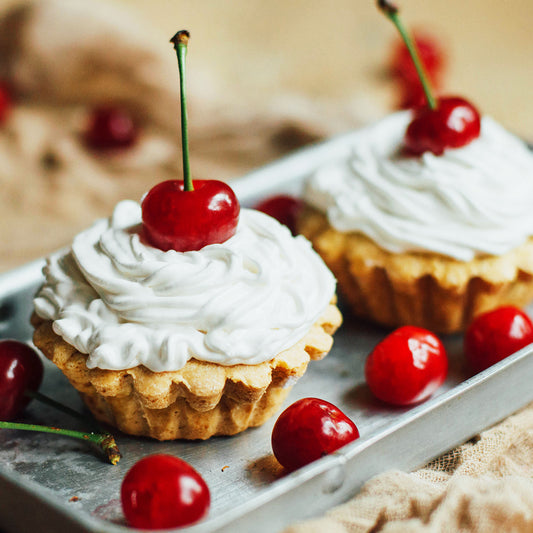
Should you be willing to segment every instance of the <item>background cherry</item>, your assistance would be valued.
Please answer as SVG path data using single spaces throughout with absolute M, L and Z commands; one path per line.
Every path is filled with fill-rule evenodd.
M 341 447 L 359 437 L 359 432 L 355 424 L 339 409 L 329 402 L 315 398 L 305 398 L 295 402 L 282 412 L 274 426 L 271 439 L 273 453 L 280 464 L 289 470 L 294 470 L 335 451 Z
M 8 88 L 6 84 L 0 82 L 0 124 L 4 123 L 8 116 L 12 106 L 12 100 Z
M 473 370 L 479 372 L 498 362 L 529 344 L 533 343 L 533 324 L 530 318 L 519 308 L 512 306 L 505 306 L 487 312 L 477 316 L 468 327 L 464 339 L 464 350 L 465 356 Z
M 139 132 L 137 127 L 131 115 L 127 110 L 113 106 L 104 106 L 94 109 L 90 114 L 87 128 L 85 132 L 85 139 L 86 143 L 90 148 L 102 150 L 110 150 L 130 147 L 136 142 Z
M 440 340 L 431 332 L 422 328 L 411 326 L 403 326 L 390 334 L 375 347 L 368 357 L 365 364 L 365 377 L 368 385 L 373 394 L 382 401 L 396 405 L 410 405 L 426 399 L 443 383 L 446 377 L 448 368 L 448 362 L 445 350 Z
M 398 41 L 395 45 L 389 63 L 389 71 L 397 84 L 397 88 L 400 94 L 399 107 L 404 109 L 422 106 L 427 103 L 423 87 L 408 49 L 403 41 Z M 440 87 L 446 61 L 444 50 L 440 42 L 433 36 L 426 33 L 415 32 L 413 39 L 422 64 L 433 87 L 437 89 Z
M 255 206 L 255 209 L 265 213 L 271 216 L 289 228 L 294 236 L 296 233 L 296 224 L 298 216 L 303 207 L 303 201 L 300 199 L 289 195 L 281 194 L 266 198 Z
M 207 514 L 210 504 L 210 493 L 207 485 L 201 476 L 187 462 L 169 455 L 159 454 L 146 457 L 137 462 L 127 473 L 122 483 L 121 490 L 121 500 L 124 514 L 129 525 L 136 528 L 151 529 L 176 528 L 194 523 L 201 519 Z
M 43 364 L 37 353 L 27 344 L 14 340 L 2 340 L 0 344 L 0 420 L 9 421 L 18 416 L 31 399 L 25 395 L 25 390 L 37 391 L 41 383 L 43 375 Z
M 177 180 L 168 180 L 153 187 L 142 201 L 142 214 L 144 235 L 152 245 L 163 250 L 173 249 L 182 252 L 200 249 L 209 244 L 224 242 L 235 233 L 240 210 L 238 201 L 232 189 L 224 182 L 213 180 L 194 180 L 194 191 L 184 191 L 184 182 Z
M 439 82 L 443 74 L 446 58 L 444 50 L 440 42 L 433 36 L 427 33 L 415 32 L 412 37 L 418 52 L 420 59 L 429 78 L 434 85 Z M 416 85 L 422 88 L 418 74 L 408 49 L 403 41 L 399 40 L 395 44 L 389 63 L 389 70 L 393 76 L 399 78 L 409 85 Z

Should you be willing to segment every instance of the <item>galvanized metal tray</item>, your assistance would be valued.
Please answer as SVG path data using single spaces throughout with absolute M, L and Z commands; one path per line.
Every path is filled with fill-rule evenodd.
M 345 323 L 336 335 L 333 350 L 323 361 L 313 363 L 291 392 L 286 405 L 301 397 L 314 396 L 328 400 L 343 409 L 358 425 L 362 438 L 335 453 L 286 476 L 271 455 L 270 438 L 274 418 L 264 425 L 230 438 L 213 438 L 205 442 L 159 442 L 116 434 L 123 458 L 117 466 L 108 465 L 84 443 L 54 436 L 7 430 L 0 431 L 0 530 L 7 532 L 35 531 L 50 533 L 59 531 L 112 533 L 132 530 L 125 525 L 119 502 L 120 484 L 127 470 L 140 458 L 152 453 L 169 453 L 185 459 L 202 474 L 211 489 L 212 506 L 208 517 L 199 524 L 180 530 L 195 533 L 230 531 L 274 532 L 295 521 L 317 515 L 352 496 L 368 478 L 388 469 L 413 469 L 460 443 L 533 400 L 530 378 L 533 373 L 532 347 L 527 347 L 481 374 L 469 376 L 463 364 L 461 336 L 444 338 L 451 362 L 449 378 L 431 400 L 411 408 L 392 408 L 375 400 L 364 383 L 363 368 L 365 356 L 388 331 L 360 322 L 345 311 Z M 303 150 L 231 183 L 244 204 L 252 204 L 264 196 L 283 191 L 297 194 L 305 177 L 320 164 L 343 155 L 356 134 L 352 133 Z M 41 260 L 0 276 L 0 337 L 30 340 L 32 331 L 29 322 L 33 295 L 41 283 Z M 81 400 L 59 371 L 47 362 L 41 391 L 77 409 L 83 409 Z M 25 419 L 32 422 L 84 430 L 79 423 L 34 401 L 26 411 Z

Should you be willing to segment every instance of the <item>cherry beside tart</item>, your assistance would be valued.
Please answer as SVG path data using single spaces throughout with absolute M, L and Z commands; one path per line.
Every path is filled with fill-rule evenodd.
M 411 326 L 404 326 L 392 332 L 375 347 L 368 357 L 365 364 L 365 378 L 370 389 L 377 398 L 387 403 L 395 405 L 409 405 L 423 401 L 433 394 L 443 383 L 447 375 L 448 367 L 448 359 L 444 348 L 440 340 L 431 332 L 422 328 Z
M 285 194 L 279 194 L 265 199 L 255 205 L 255 209 L 271 216 L 288 227 L 294 236 L 296 233 L 297 218 L 303 207 L 303 202 L 301 199 Z
M 533 342 L 533 323 L 526 313 L 514 306 L 505 306 L 484 313 L 476 317 L 468 327 L 464 339 L 464 352 L 467 360 L 473 370 L 479 372 L 500 361 L 524 347 Z
M 271 442 L 274 455 L 281 465 L 292 471 L 333 452 L 359 437 L 359 432 L 355 424 L 339 409 L 334 405 L 324 400 L 316 398 L 304 398 L 293 403 L 278 417 L 272 432 Z
M 128 471 L 121 485 L 121 500 L 124 514 L 129 525 L 136 528 L 147 529 L 166 529 L 181 527 L 197 522 L 207 514 L 210 504 L 210 494 L 207 484 L 194 468 L 184 461 L 176 457 L 164 454 L 158 454 L 145 457 L 139 461 Z
M 2 340 L 0 344 L 0 420 L 5 421 L 14 420 L 30 401 L 30 397 L 26 395 L 26 391 L 38 391 L 43 375 L 43 365 L 37 353 L 27 344 L 14 340 Z

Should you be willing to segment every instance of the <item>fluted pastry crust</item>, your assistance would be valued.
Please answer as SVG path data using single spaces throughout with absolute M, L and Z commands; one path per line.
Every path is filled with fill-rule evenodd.
M 332 335 L 341 324 L 342 317 L 335 303 L 331 303 L 320 318 L 300 341 L 271 360 L 257 365 L 243 365 L 225 366 L 191 359 L 180 371 L 155 373 L 141 366 L 124 370 L 89 369 L 86 365 L 87 357 L 54 333 L 51 320 L 42 320 L 34 314 L 32 321 L 35 328 L 33 342 L 66 376 L 98 420 L 115 426 L 125 433 L 147 436 L 161 440 L 178 439 L 206 439 L 214 435 L 232 435 L 250 427 L 260 425 L 276 412 L 296 380 L 303 375 L 310 360 L 320 360 L 330 351 L 333 342 Z
M 464 330 L 475 315 L 501 305 L 511 304 L 522 307 L 533 301 L 533 238 L 504 255 L 496 256 L 485 256 L 464 262 L 433 253 L 398 253 L 388 252 L 360 233 L 342 233 L 331 227 L 325 215 L 308 206 L 303 212 L 298 223 L 298 231 L 308 238 L 337 278 L 339 293 L 346 297 L 355 315 L 392 327 L 409 324 L 427 328 L 436 332 L 449 333 Z

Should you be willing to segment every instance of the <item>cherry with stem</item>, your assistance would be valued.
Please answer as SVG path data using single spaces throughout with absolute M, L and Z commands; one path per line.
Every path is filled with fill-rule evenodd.
M 196 251 L 210 244 L 222 243 L 235 234 L 239 216 L 239 203 L 233 191 L 226 183 L 215 180 L 192 180 L 189 158 L 188 129 L 188 121 L 186 105 L 185 74 L 185 61 L 190 34 L 183 30 L 176 33 L 171 39 L 177 54 L 180 78 L 180 88 L 183 176 L 183 180 L 168 180 L 153 187 L 144 198 L 142 205 L 143 236 L 149 244 L 164 251 L 175 250 L 179 252 Z
M 481 119 L 478 111 L 471 103 L 461 97 L 444 97 L 437 99 L 433 96 L 429 81 L 414 43 L 400 20 L 397 7 L 391 2 L 387 0 L 378 0 L 378 7 L 397 28 L 410 54 L 421 82 L 427 103 L 427 105 L 414 110 L 414 116 L 407 129 L 404 139 L 404 144 L 407 152 L 417 156 L 427 152 L 431 152 L 436 155 L 442 155 L 446 149 L 463 147 L 479 137 L 481 128 Z
M 85 440 L 96 444 L 104 453 L 112 464 L 116 464 L 121 457 L 112 435 L 97 425 L 99 433 L 90 432 L 86 433 L 43 426 L 11 422 L 26 406 L 31 399 L 36 399 L 69 415 L 86 422 L 88 421 L 82 414 L 38 392 L 43 377 L 43 364 L 37 353 L 27 344 L 14 340 L 2 340 L 0 346 L 0 428 L 9 429 L 37 431 L 60 434 Z

